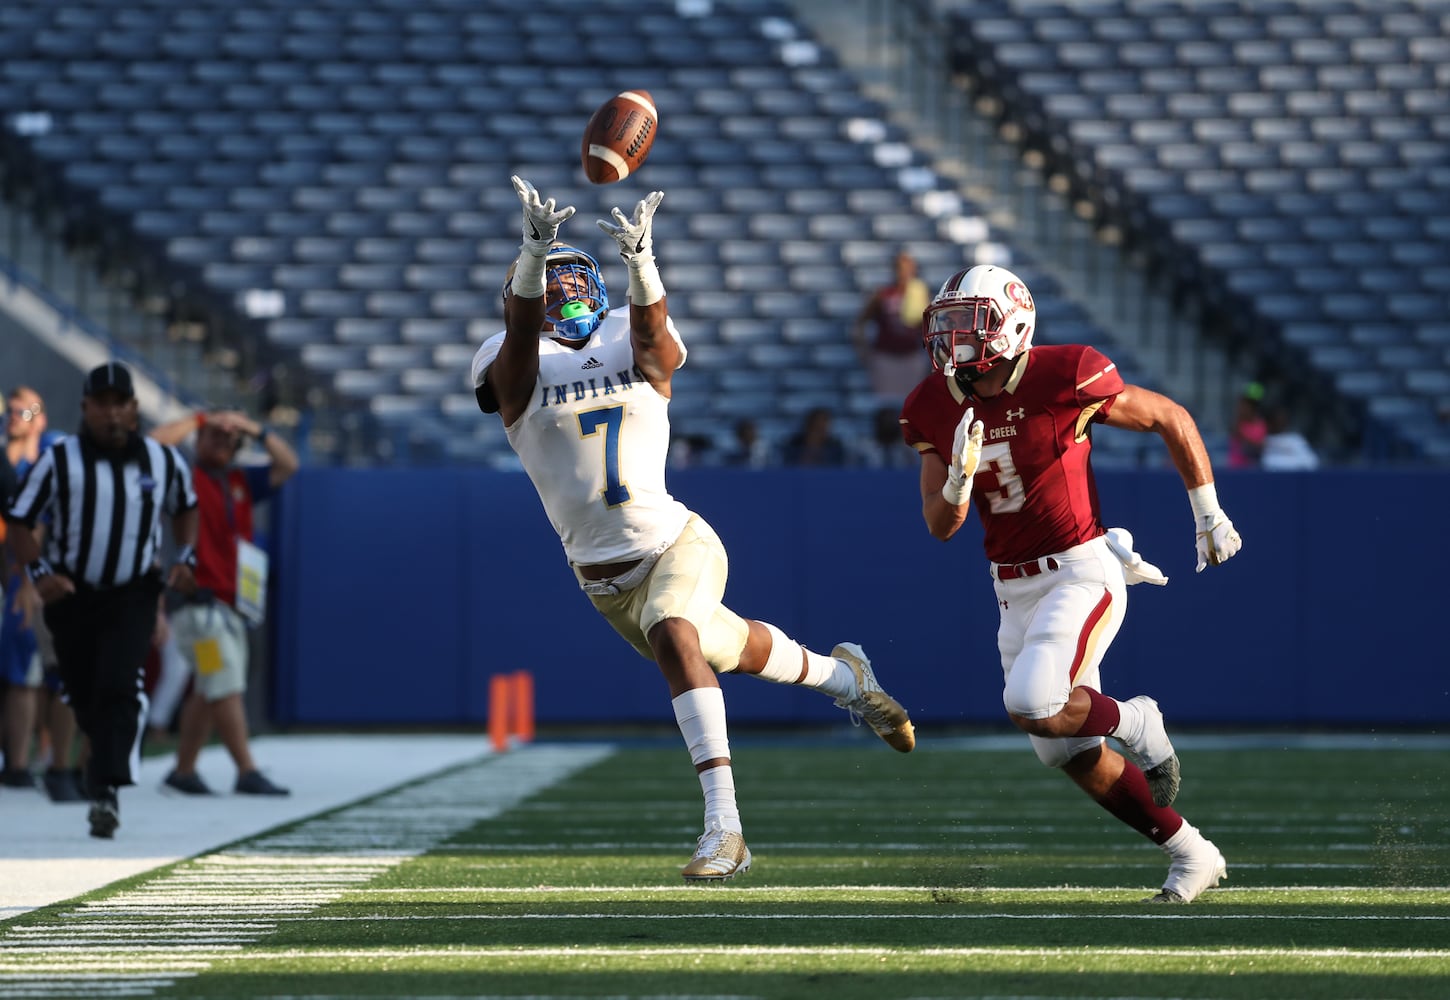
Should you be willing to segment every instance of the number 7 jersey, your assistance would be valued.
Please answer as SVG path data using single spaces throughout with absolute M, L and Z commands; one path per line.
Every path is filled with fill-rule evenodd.
M 936 371 L 915 388 L 903 406 L 901 418 L 904 441 L 919 451 L 935 450 L 949 465 L 955 429 L 969 404 L 984 426 L 984 448 L 972 486 L 972 501 L 984 526 L 984 546 L 989 560 L 999 563 L 1018 563 L 1065 550 L 1103 534 L 1097 492 L 1090 465 L 1090 424 L 1103 421 L 1124 384 L 1114 364 L 1097 350 L 1083 345 L 1040 345 L 1026 352 L 1015 374 L 1001 393 L 990 399 L 966 398 L 954 382 Z
M 607 316 L 586 343 L 577 350 L 546 338 L 539 340 L 539 374 L 531 401 L 522 416 L 504 431 L 530 478 L 571 563 L 583 565 L 638 559 L 679 537 L 690 512 L 668 492 L 664 477 L 670 437 L 668 403 L 635 366 L 627 311 Z M 472 370 L 482 373 L 497 356 L 504 334 L 488 339 L 475 357 Z M 668 332 L 678 340 L 672 321 Z

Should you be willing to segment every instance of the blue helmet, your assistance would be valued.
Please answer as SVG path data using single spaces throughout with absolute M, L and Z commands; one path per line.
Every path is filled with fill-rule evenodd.
M 546 314 L 553 327 L 553 335 L 568 340 L 587 340 L 609 311 L 607 290 L 595 258 L 583 250 L 557 242 L 546 255 Z
M 609 311 L 607 289 L 599 271 L 597 260 L 587 252 L 563 242 L 555 242 L 548 251 L 545 260 L 546 320 L 553 328 L 541 330 L 541 337 L 580 341 L 588 339 Z M 503 286 L 504 298 L 508 295 L 516 264 L 508 269 Z

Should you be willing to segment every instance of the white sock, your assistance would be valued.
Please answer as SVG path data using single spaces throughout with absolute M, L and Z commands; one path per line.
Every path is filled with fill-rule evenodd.
M 685 740 L 693 763 L 697 766 L 709 760 L 724 759 L 727 763 L 702 771 L 698 775 L 705 798 L 706 825 L 713 819 L 727 830 L 741 831 L 740 817 L 735 797 L 723 693 L 718 687 L 690 689 L 671 700 L 678 726 Z
M 767 622 L 760 622 L 772 636 L 772 647 L 764 668 L 758 676 L 773 683 L 796 684 L 816 690 L 835 698 L 847 697 L 855 693 L 855 675 L 843 661 L 811 651 L 788 637 L 781 629 Z M 803 657 L 805 665 L 804 678 L 801 669 Z
M 1134 747 L 1143 735 L 1146 722 L 1146 716 L 1141 706 L 1130 702 L 1117 701 L 1120 713 L 1120 722 L 1112 735 L 1117 739 L 1130 747 Z
M 1200 832 L 1185 819 L 1183 823 L 1177 832 L 1161 845 L 1162 849 L 1175 859 L 1185 854 L 1202 839 Z
M 699 772 L 699 778 L 705 799 L 705 824 L 707 828 L 715 821 L 724 829 L 736 832 L 744 832 L 738 810 L 733 779 L 733 768 L 727 764 Z
M 800 683 L 834 698 L 845 698 L 857 694 L 857 687 L 854 673 L 844 660 L 805 650 L 807 665 L 806 678 Z

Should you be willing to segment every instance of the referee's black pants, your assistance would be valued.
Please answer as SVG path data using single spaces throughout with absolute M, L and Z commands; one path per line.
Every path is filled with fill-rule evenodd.
M 158 576 L 153 574 L 117 587 L 96 589 L 77 583 L 76 593 L 48 604 L 43 614 L 53 636 L 56 658 L 66 694 L 79 727 L 89 740 L 90 754 L 86 772 L 89 796 L 94 798 L 108 786 L 134 785 L 139 769 L 140 739 L 148 706 L 144 688 L 144 667 L 154 628 L 162 585 Z

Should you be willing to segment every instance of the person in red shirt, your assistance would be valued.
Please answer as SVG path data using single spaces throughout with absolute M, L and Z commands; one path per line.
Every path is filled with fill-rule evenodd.
M 1004 704 L 1013 723 L 1027 734 L 1042 763 L 1059 768 L 1109 812 L 1169 854 L 1170 873 L 1152 902 L 1189 902 L 1227 876 L 1226 863 L 1218 849 L 1172 808 L 1180 782 L 1180 767 L 1155 700 L 1143 694 L 1123 702 L 1101 694 L 1100 664 L 1123 619 L 1129 583 L 1167 584 L 1166 576 L 1135 552 L 1129 532 L 1103 527 L 1090 459 L 1092 426 L 1097 423 L 1160 435 L 1187 488 L 1197 530 L 1197 570 L 1226 561 L 1240 549 L 1241 539 L 1217 502 L 1210 461 L 1194 420 L 1184 408 L 1164 395 L 1124 382 L 1112 361 L 1093 348 L 1080 345 L 1031 347 L 1036 320 L 1035 302 L 1025 284 L 1006 268 L 983 265 L 959 271 L 944 283 L 925 313 L 923 339 L 935 370 L 909 394 L 901 413 L 902 436 L 919 453 L 923 517 L 932 536 L 945 541 L 956 535 L 975 505 L 1000 611 L 998 645 L 1004 676 Z M 1125 747 L 1126 757 L 1104 745 L 1112 735 Z
M 214 727 L 237 768 L 236 793 L 285 796 L 289 790 L 273 784 L 257 767 L 251 755 L 243 695 L 246 686 L 249 656 L 247 601 L 238 602 L 240 553 L 253 542 L 253 504 L 265 502 L 300 467 L 296 453 L 280 436 L 239 412 L 202 413 L 157 427 L 150 436 L 165 443 L 178 444 L 196 432 L 193 483 L 199 502 L 200 522 L 196 548 L 198 593 L 170 615 L 172 635 L 179 652 L 194 674 L 194 686 L 182 709 L 175 766 L 165 779 L 163 789 L 191 795 L 212 794 L 196 770 L 198 758 Z M 266 466 L 235 465 L 236 453 L 247 438 L 256 440 L 272 460 Z
M 930 296 L 930 289 L 918 275 L 917 260 L 908 252 L 902 249 L 894 257 L 892 282 L 876 289 L 866 299 L 851 326 L 852 341 L 868 373 L 873 393 L 880 402 L 896 407 L 925 374 L 927 367 L 920 354 L 921 318 Z

